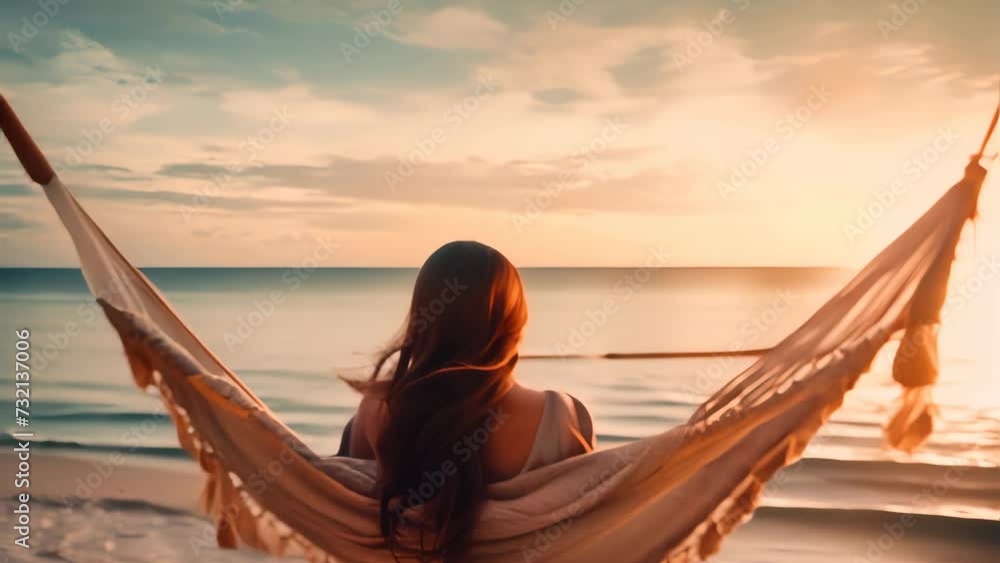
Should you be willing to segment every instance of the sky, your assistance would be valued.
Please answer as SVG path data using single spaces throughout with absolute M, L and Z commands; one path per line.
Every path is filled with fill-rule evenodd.
M 160 0 L 46 0 L 5 3 L 0 10 L 0 90 L 90 214 L 139 266 L 287 266 L 299 264 L 323 245 L 336 247 L 324 266 L 416 266 L 439 245 L 454 239 L 476 239 L 495 246 L 520 266 L 630 266 L 650 263 L 669 266 L 859 266 L 903 230 L 956 180 L 980 141 L 997 100 L 1000 6 L 995 0 L 882 2 L 868 0 L 560 1 L 447 2 L 428 0 Z M 75 266 L 73 250 L 55 215 L 4 144 L 0 151 L 0 266 Z M 1000 211 L 1000 186 L 988 179 L 982 207 L 987 230 L 991 208 Z

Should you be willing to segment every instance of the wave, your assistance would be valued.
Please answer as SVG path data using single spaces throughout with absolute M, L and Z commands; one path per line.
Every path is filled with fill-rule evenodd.
M 880 460 L 854 459 L 844 459 L 806 456 L 790 469 L 797 472 L 802 466 L 811 474 L 821 475 L 826 479 L 846 484 L 875 484 L 891 488 L 906 485 L 932 484 L 942 478 L 942 472 L 951 469 L 962 473 L 962 483 L 956 484 L 955 488 L 964 488 L 965 483 L 996 490 L 1000 495 L 1000 477 L 995 466 L 967 463 L 931 463 L 904 458 Z M 45 450 L 69 450 L 82 452 L 131 454 L 135 455 L 187 459 L 187 454 L 178 446 L 135 446 L 120 443 L 94 442 L 87 443 L 71 440 L 34 439 L 31 443 Z M 168 416 L 148 413 L 116 413 L 109 415 L 98 413 L 71 413 L 62 415 L 47 415 L 61 422 L 75 422 L 112 419 L 117 421 L 140 422 L 154 418 L 166 421 Z M 313 436 L 333 436 L 341 426 L 304 423 L 294 423 L 290 425 L 308 440 Z M 597 439 L 602 448 L 633 441 L 642 438 L 624 434 L 598 433 Z M 17 441 L 10 433 L 0 431 L 0 447 L 16 445 Z
M 31 441 L 32 446 L 42 450 L 63 450 L 96 453 L 109 453 L 130 454 L 154 457 L 181 459 L 187 459 L 188 455 L 179 447 L 140 446 L 115 445 L 111 444 L 86 444 L 74 441 L 52 440 L 36 440 Z M 10 434 L 0 432 L 0 447 L 15 446 L 19 441 Z
M 290 370 L 277 368 L 273 369 L 265 369 L 248 367 L 242 368 L 237 366 L 232 368 L 235 372 L 247 377 L 268 377 L 298 379 L 320 379 L 336 381 L 334 373 L 325 371 L 305 370 Z
M 188 516 L 193 514 L 189 512 L 146 501 L 137 499 L 103 498 L 91 500 L 84 500 L 77 497 L 67 497 L 60 499 L 49 497 L 32 495 L 31 504 L 54 508 L 75 509 L 85 507 L 94 507 L 108 511 L 121 512 L 141 512 L 166 516 Z M 12 495 L 3 500 L 15 501 L 18 496 Z
M 675 359 L 688 358 L 750 357 L 754 357 L 762 355 L 768 352 L 771 348 L 756 348 L 754 349 L 730 350 L 706 350 L 643 352 L 613 352 L 589 354 L 581 353 L 566 354 L 552 353 L 543 353 L 523 354 L 518 357 L 522 360 L 555 360 L 569 359 L 592 360 L 598 359 L 609 360 Z
M 153 422 L 157 423 L 170 422 L 170 418 L 167 414 L 144 412 L 106 412 L 78 411 L 76 412 L 66 412 L 50 414 L 32 414 L 32 420 L 48 420 L 66 423 L 99 421 L 113 423 L 136 423 Z
M 1000 520 L 952 515 L 916 514 L 887 510 L 865 509 L 842 509 L 831 507 L 786 507 L 764 506 L 755 510 L 754 520 L 767 520 L 819 525 L 826 529 L 837 528 L 843 530 L 851 530 L 864 537 L 877 536 L 908 516 L 914 520 L 905 519 L 909 527 L 919 526 L 921 536 L 934 535 L 944 536 L 959 542 L 982 543 L 995 545 L 1000 549 Z
M 855 531 L 860 534 L 869 535 L 901 520 L 902 516 L 912 516 L 923 534 L 932 533 L 951 537 L 957 540 L 990 543 L 1000 546 L 1000 520 L 927 514 L 912 515 L 889 510 L 861 509 L 841 509 L 832 507 L 774 506 L 762 506 L 754 512 L 754 521 L 791 522 Z M 72 510 L 95 508 L 110 512 L 131 513 L 137 517 L 139 513 L 156 516 L 203 517 L 198 513 L 166 506 L 142 499 L 122 498 L 104 498 L 83 500 L 75 497 L 56 498 L 32 495 L 32 502 L 39 506 Z M 16 494 L 0 498 L 0 502 L 17 502 Z

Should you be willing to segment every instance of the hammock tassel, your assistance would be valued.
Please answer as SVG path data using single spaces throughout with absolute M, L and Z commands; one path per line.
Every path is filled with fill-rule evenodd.
M 907 328 L 893 362 L 893 379 L 904 387 L 899 408 L 886 427 L 886 436 L 890 446 L 901 451 L 912 452 L 926 442 L 933 431 L 934 416 L 939 412 L 932 399 L 931 388 L 937 381 L 939 373 L 938 344 L 938 324 L 918 324 Z
M 947 252 L 933 264 L 918 287 L 905 318 L 905 330 L 893 362 L 893 379 L 905 388 L 898 409 L 884 429 L 888 445 L 895 449 L 912 452 L 925 443 L 933 432 L 934 417 L 940 413 L 932 398 L 931 390 L 939 374 L 938 334 L 941 322 L 941 314 L 947 295 L 948 283 L 961 230 L 957 229 L 951 235 Z M 975 192 L 968 199 L 967 219 L 974 222 L 978 213 L 979 193 L 986 175 L 986 170 L 979 163 L 1000 120 L 1000 105 L 997 106 L 978 152 L 971 157 L 962 183 Z

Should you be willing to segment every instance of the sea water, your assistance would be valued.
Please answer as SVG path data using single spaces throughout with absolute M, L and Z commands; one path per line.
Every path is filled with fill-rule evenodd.
M 530 314 L 516 375 L 529 386 L 566 391 L 586 403 L 594 417 L 600 448 L 658 433 L 684 421 L 717 388 L 755 360 L 751 357 L 596 360 L 603 353 L 744 351 L 772 346 L 802 323 L 852 275 L 841 269 L 779 268 L 523 269 Z M 401 328 L 416 273 L 415 269 L 209 269 L 157 268 L 144 270 L 200 338 L 316 451 L 333 454 L 359 399 L 336 376 L 367 377 L 373 357 Z M 942 378 L 935 392 L 942 413 L 931 444 L 912 457 L 883 449 L 881 425 L 887 420 L 900 389 L 891 381 L 891 349 L 884 352 L 807 451 L 802 475 L 763 499 L 772 510 L 821 509 L 917 512 L 940 518 L 996 519 L 999 500 L 995 486 L 977 491 L 976 480 L 998 481 L 1000 460 L 1000 399 L 996 352 L 996 294 L 984 291 L 955 308 L 942 331 Z M 12 351 L 15 330 L 29 328 L 34 352 L 31 423 L 39 449 L 83 453 L 123 451 L 153 458 L 186 458 L 155 396 L 136 390 L 115 333 L 95 308 L 78 269 L 1 269 L 0 278 L 0 346 Z M 914 493 L 920 483 L 935 484 L 949 467 L 975 468 L 976 477 L 917 508 Z M 0 420 L 7 444 L 14 429 L 12 416 Z M 0 388 L 14 388 L 12 371 L 0 372 Z M 911 486 L 892 492 L 901 481 Z M 531 360 L 532 355 L 557 356 Z

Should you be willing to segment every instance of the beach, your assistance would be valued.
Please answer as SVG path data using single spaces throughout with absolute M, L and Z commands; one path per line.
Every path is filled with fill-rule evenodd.
M 0 326 L 7 349 L 14 330 L 30 327 L 36 356 L 32 380 L 30 493 L 31 549 L 12 549 L 17 490 L 11 478 L 0 481 L 2 544 L 9 561 L 71 562 L 269 561 L 250 550 L 222 551 L 214 547 L 214 529 L 197 508 L 203 477 L 177 444 L 173 426 L 154 396 L 136 390 L 111 327 L 97 313 L 76 270 L 4 270 L 0 276 Z M 988 350 L 946 328 L 942 333 L 943 373 L 936 395 L 942 414 L 930 444 L 912 456 L 883 449 L 881 429 L 899 392 L 889 377 L 892 350 L 886 350 L 806 451 L 804 459 L 780 472 L 768 485 L 756 516 L 724 542 L 719 562 L 994 562 L 1000 550 L 1000 398 L 981 391 L 996 383 Z M 753 356 L 613 360 L 576 357 L 607 353 L 718 351 L 770 346 L 808 317 L 851 273 L 839 270 L 795 269 L 654 269 L 637 285 L 625 283 L 643 272 L 631 269 L 530 269 L 523 272 L 531 311 L 523 353 L 556 356 L 520 362 L 516 375 L 528 385 L 568 391 L 586 403 L 594 416 L 600 448 L 655 434 L 683 422 L 712 391 L 753 361 Z M 332 455 L 358 399 L 335 375 L 363 376 L 373 354 L 399 326 L 415 271 L 407 269 L 318 270 L 290 285 L 284 269 L 154 269 L 147 272 L 192 327 L 249 386 L 318 453 Z M 0 458 L 3 468 L 15 468 L 16 428 L 4 421 Z M 991 300 L 951 312 L 955 327 L 994 313 Z M 4 374 L 0 384 L 13 390 L 13 379 Z
M 1000 478 L 994 469 L 960 468 L 961 476 L 952 484 L 942 469 L 918 464 L 901 468 L 876 463 L 845 472 L 842 461 L 806 460 L 788 468 L 781 487 L 777 487 L 751 521 L 724 542 L 721 554 L 713 560 L 728 563 L 781 562 L 827 563 L 831 561 L 909 563 L 961 561 L 972 563 L 992 563 L 1000 549 L 1000 521 L 986 518 L 1000 503 Z M 32 534 L 30 550 L 10 551 L 10 561 L 38 562 L 63 561 L 85 562 L 128 561 L 151 563 L 165 561 L 251 562 L 271 559 L 249 550 L 228 551 L 215 548 L 214 526 L 197 511 L 197 501 L 203 480 L 192 462 L 158 460 L 141 456 L 97 456 L 61 451 L 39 453 L 34 466 Z M 904 507 L 918 497 L 929 501 L 922 514 L 891 509 Z M 875 494 L 892 502 L 886 510 L 863 509 Z M 6 493 L 0 507 L 4 515 L 11 513 L 13 503 Z M 12 453 L 0 454 L 4 467 L 12 461 Z

